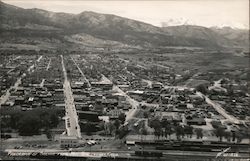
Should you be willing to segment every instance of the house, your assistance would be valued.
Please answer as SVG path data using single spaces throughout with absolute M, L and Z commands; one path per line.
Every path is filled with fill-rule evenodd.
M 89 105 L 86 103 L 76 102 L 75 105 L 76 110 L 89 111 Z
M 187 104 L 183 103 L 179 103 L 178 105 L 178 109 L 187 109 Z
M 152 83 L 152 88 L 155 89 L 162 89 L 163 88 L 163 84 L 159 82 L 156 82 Z
M 113 84 L 109 82 L 91 82 L 91 86 L 98 88 L 100 88 L 104 90 L 112 90 L 113 86 Z
M 87 84 L 81 81 L 77 81 L 71 84 L 71 86 L 72 89 L 81 89 L 89 87 L 87 85 Z
M 162 120 L 171 121 L 173 121 L 173 116 L 162 116 Z
M 28 102 L 33 102 L 34 101 L 34 97 L 29 97 Z
M 144 92 L 145 91 L 136 90 L 134 91 L 128 91 L 127 93 L 131 96 L 142 96 Z
M 24 103 L 25 103 L 25 98 L 23 97 L 17 97 L 15 100 L 15 105 L 20 105 Z

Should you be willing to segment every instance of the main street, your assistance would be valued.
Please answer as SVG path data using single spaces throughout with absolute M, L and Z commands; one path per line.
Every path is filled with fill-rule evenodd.
M 61 62 L 64 75 L 64 82 L 63 87 L 64 91 L 65 103 L 65 109 L 66 113 L 65 120 L 65 124 L 68 137 L 69 136 L 78 137 L 76 138 L 81 138 L 80 125 L 79 127 L 78 117 L 75 106 L 74 101 L 73 95 L 70 83 L 68 79 L 67 78 L 67 74 L 64 63 L 64 59 L 62 55 L 61 56 Z

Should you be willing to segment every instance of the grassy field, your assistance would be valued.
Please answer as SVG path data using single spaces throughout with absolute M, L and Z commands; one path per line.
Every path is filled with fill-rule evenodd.
M 248 66 L 249 60 L 245 58 L 247 57 L 241 56 L 239 56 L 232 53 L 215 53 L 207 52 L 203 51 L 205 52 L 198 52 L 176 53 L 164 53 L 160 54 L 152 53 L 145 53 L 123 54 L 118 56 L 131 61 L 147 62 L 160 64 L 166 66 L 170 66 L 176 70 L 178 72 L 180 72 L 184 70 L 198 70 L 198 72 L 202 72 L 207 71 L 220 69 L 218 70 L 232 70 L 242 68 L 247 68 Z M 156 58 L 158 57 L 164 61 L 154 61 L 154 58 Z M 147 66 L 148 63 L 143 63 Z

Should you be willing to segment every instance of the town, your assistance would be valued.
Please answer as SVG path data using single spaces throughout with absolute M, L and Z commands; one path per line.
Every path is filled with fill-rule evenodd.
M 249 105 L 250 97 L 247 85 L 249 78 L 248 60 L 233 53 L 216 53 L 216 58 L 214 51 L 205 51 L 198 49 L 173 49 L 169 48 L 156 51 L 121 52 L 103 51 L 93 52 L 89 51 L 31 50 L 2 50 L 0 55 L 1 131 L 1 153 L 11 158 L 21 157 L 21 155 L 33 158 L 60 157 L 68 158 L 75 157 L 97 158 L 101 159 L 110 158 L 128 158 L 138 159 L 142 157 L 163 157 L 190 156 L 210 158 L 227 157 L 245 158 L 249 157 L 249 138 L 250 116 Z M 215 58 L 210 60 L 212 54 Z M 237 59 L 236 63 L 232 62 Z

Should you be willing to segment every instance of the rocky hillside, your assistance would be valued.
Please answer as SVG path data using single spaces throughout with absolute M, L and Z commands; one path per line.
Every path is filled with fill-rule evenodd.
M 235 43 L 235 39 L 231 39 L 223 34 L 219 35 L 215 30 L 197 26 L 187 26 L 167 27 L 161 28 L 146 23 L 108 14 L 103 14 L 87 11 L 77 14 L 59 13 L 51 12 L 39 9 L 24 9 L 0 2 L 0 14 L 2 35 L 0 39 L 1 43 L 34 44 L 36 45 L 40 43 L 45 42 L 53 47 L 76 45 L 87 46 L 91 45 L 115 47 L 128 47 L 132 48 L 145 47 L 185 46 L 211 48 L 220 48 L 230 46 Z M 242 45 L 241 43 L 235 45 Z

